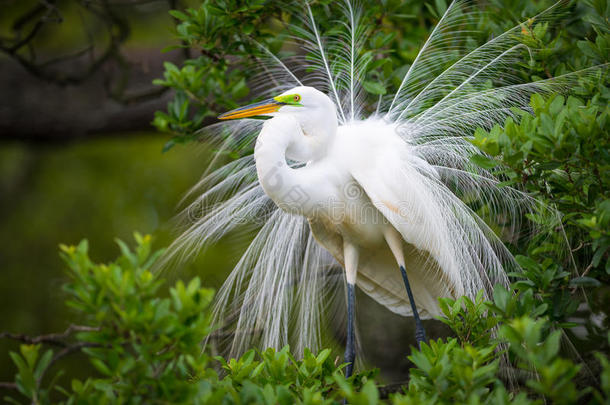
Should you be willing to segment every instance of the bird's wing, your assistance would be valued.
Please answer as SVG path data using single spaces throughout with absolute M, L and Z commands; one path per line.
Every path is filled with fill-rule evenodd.
M 359 147 L 350 149 L 345 155 L 346 164 L 351 175 L 367 195 L 374 206 L 403 237 L 406 267 L 415 297 L 416 303 L 431 315 L 439 315 L 438 297 L 457 297 L 464 295 L 474 297 L 480 289 L 489 289 L 503 274 L 501 261 L 494 250 L 493 237 L 487 234 L 485 228 L 462 201 L 441 181 L 434 168 L 413 153 L 411 147 L 403 141 L 389 128 L 380 127 L 371 134 L 353 136 L 348 142 Z M 392 255 L 388 250 L 361 253 L 358 277 L 360 286 L 371 296 L 395 312 L 409 314 L 410 310 L 400 274 Z
M 336 150 L 351 175 L 373 205 L 403 237 L 406 267 L 418 307 L 423 318 L 441 315 L 437 297 L 456 297 L 463 293 L 462 284 L 450 254 L 451 246 L 444 246 L 442 230 L 447 227 L 438 216 L 432 196 L 425 194 L 425 187 L 418 183 L 434 176 L 434 171 L 428 166 L 423 175 L 415 168 L 415 161 L 405 161 L 404 156 L 408 153 L 406 144 L 394 134 L 392 129 L 384 127 L 375 133 L 381 137 L 370 137 L 370 129 L 342 131 Z M 412 313 L 399 268 L 388 246 L 359 246 L 359 258 L 357 282 L 360 288 L 377 301 L 395 313 L 408 316 Z M 314 237 L 343 265 L 343 242 L 335 227 L 322 217 L 308 220 Z M 429 232 L 436 229 L 440 231 Z
M 396 166 L 398 162 L 386 158 L 381 162 L 376 158 L 368 168 L 353 168 L 352 175 L 370 199 L 372 203 L 401 235 L 403 239 L 403 249 L 405 256 L 405 265 L 417 306 L 434 316 L 441 315 L 437 297 L 455 297 L 464 293 L 459 273 L 449 254 L 450 246 L 443 246 L 443 224 L 434 201 L 421 190 L 408 184 L 414 182 L 411 176 Z M 358 275 L 362 289 L 381 303 L 387 306 L 395 312 L 410 314 L 410 307 L 401 276 L 395 260 L 388 247 L 386 252 L 364 255 Z M 393 296 L 401 297 L 401 303 L 392 301 Z M 399 304 L 399 308 L 391 307 Z

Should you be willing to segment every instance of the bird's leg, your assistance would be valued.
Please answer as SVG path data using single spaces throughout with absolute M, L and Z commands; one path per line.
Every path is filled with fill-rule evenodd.
M 405 267 L 404 252 L 403 253 L 402 236 L 393 228 L 389 228 L 385 233 L 385 238 L 399 266 L 408 296 L 416 326 L 415 336 L 418 347 L 421 347 L 421 343 L 427 340 L 425 331 L 417 310 Z
M 348 283 L 347 286 L 347 308 L 348 312 L 347 323 L 347 338 L 344 358 L 344 362 L 349 364 L 346 367 L 345 372 L 346 378 L 349 378 L 352 374 L 355 357 L 354 327 L 354 314 L 355 292 L 355 285 Z
M 416 326 L 416 330 L 415 335 L 417 344 L 421 349 L 421 343 L 427 340 L 424 328 L 418 313 L 407 275 L 404 265 L 399 265 L 400 269 L 410 303 L 412 311 Z
M 356 247 L 348 242 L 344 242 L 344 256 L 347 285 L 347 337 L 344 361 L 348 364 L 345 370 L 345 375 L 348 379 L 352 374 L 354 366 L 355 356 L 355 335 L 354 326 L 355 304 L 355 286 L 358 261 L 358 252 Z

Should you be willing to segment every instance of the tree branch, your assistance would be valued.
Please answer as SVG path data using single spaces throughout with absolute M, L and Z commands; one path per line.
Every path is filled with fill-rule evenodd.
M 15 334 L 7 332 L 0 332 L 0 339 L 2 338 L 14 340 L 29 344 L 35 344 L 42 343 L 62 347 L 68 348 L 73 347 L 64 341 L 64 340 L 70 337 L 74 332 L 88 332 L 99 331 L 99 327 L 92 327 L 72 324 L 62 333 L 54 333 L 32 337 L 24 334 Z

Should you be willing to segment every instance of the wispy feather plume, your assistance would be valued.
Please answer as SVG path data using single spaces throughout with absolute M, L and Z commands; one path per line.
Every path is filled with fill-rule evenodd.
M 346 121 L 343 107 L 336 87 L 335 78 L 331 70 L 322 41 L 322 39 L 318 31 L 317 25 L 310 7 L 306 1 L 305 6 L 309 19 L 308 21 L 314 41 L 309 43 L 314 46 L 310 48 L 312 52 L 310 54 L 317 55 L 319 58 L 324 72 L 325 72 L 327 80 L 337 105 L 337 110 L 341 118 L 341 123 Z
M 480 13 L 469 0 L 457 0 L 451 3 L 426 41 L 388 104 L 380 103 L 377 112 L 370 117 L 363 117 L 363 96 L 361 87 L 370 57 L 362 47 L 368 34 L 360 8 L 346 0 L 339 9 L 344 20 L 337 26 L 340 32 L 333 38 L 322 38 L 308 2 L 304 2 L 300 15 L 304 27 L 293 27 L 293 42 L 301 47 L 301 53 L 289 58 L 279 58 L 258 42 L 262 53 L 257 60 L 261 75 L 257 83 L 264 86 L 261 94 L 283 91 L 300 84 L 312 85 L 326 92 L 335 104 L 341 125 L 369 125 L 373 132 L 397 132 L 408 146 L 401 173 L 391 173 L 398 187 L 430 202 L 416 207 L 414 216 L 428 222 L 413 238 L 429 242 L 429 251 L 437 251 L 435 259 L 446 272 L 437 276 L 452 279 L 459 292 L 472 297 L 481 289 L 489 293 L 494 283 L 508 284 L 505 270 L 519 268 L 500 238 L 511 240 L 522 236 L 523 228 L 520 221 L 524 213 L 541 209 L 536 200 L 520 190 L 500 185 L 500 180 L 494 172 L 475 166 L 469 158 L 479 151 L 468 141 L 477 127 L 488 129 L 510 116 L 517 118 L 514 108 L 526 109 L 532 93 L 564 92 L 579 81 L 593 78 L 600 68 L 594 68 L 549 79 L 522 84 L 513 68 L 522 55 L 524 47 L 519 41 L 522 25 L 518 25 L 474 49 L 466 44 Z M 226 163 L 222 158 L 227 150 L 248 151 L 261 128 L 260 120 L 225 121 L 203 129 L 200 135 L 214 144 L 218 152 L 202 179 L 186 196 L 190 203 L 182 214 L 188 227 L 171 246 L 165 262 L 188 259 L 233 230 L 245 229 L 256 234 L 217 295 L 213 314 L 220 331 L 215 335 L 223 349 L 236 356 L 253 346 L 278 348 L 290 343 L 297 354 L 306 347 L 316 349 L 322 344 L 321 330 L 327 321 L 324 310 L 337 298 L 345 281 L 335 259 L 316 241 L 305 217 L 283 212 L 265 194 L 258 180 L 253 155 L 248 155 Z M 408 308 L 397 304 L 390 291 L 376 292 L 361 285 L 365 291 L 392 310 L 408 316 Z M 546 21 L 561 6 L 561 2 L 533 18 L 537 22 Z M 474 211 L 472 201 L 484 206 L 488 212 Z M 269 77 L 276 77 L 277 83 L 270 85 Z

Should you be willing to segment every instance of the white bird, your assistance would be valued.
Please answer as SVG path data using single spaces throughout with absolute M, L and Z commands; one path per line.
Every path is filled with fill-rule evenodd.
M 437 298 L 471 296 L 484 289 L 487 298 L 495 283 L 507 284 L 506 267 L 516 268 L 513 258 L 486 220 L 501 219 L 511 235 L 517 235 L 522 212 L 536 208 L 535 200 L 516 189 L 501 186 L 494 173 L 476 166 L 469 158 L 478 151 L 469 141 L 476 127 L 488 128 L 514 114 L 512 107 L 527 109 L 530 95 L 565 90 L 588 72 L 582 72 L 521 84 L 512 69 L 525 47 L 518 40 L 525 28 L 521 24 L 476 48 L 465 48 L 468 31 L 463 28 L 473 15 L 464 1 L 454 1 L 440 20 L 392 96 L 381 100 L 376 112 L 365 118 L 360 88 L 368 59 L 359 60 L 365 33 L 360 24 L 360 14 L 349 2 L 345 2 L 346 32 L 336 38 L 322 38 L 307 3 L 304 8 L 309 30 L 298 30 L 298 40 L 309 57 L 287 63 L 260 46 L 268 56 L 264 71 L 281 84 L 266 90 L 275 97 L 220 115 L 221 122 L 204 130 L 222 140 L 221 150 L 246 150 L 256 138 L 254 152 L 220 166 L 220 157 L 190 194 L 201 192 L 186 211 L 198 217 L 170 249 L 170 255 L 188 256 L 242 225 L 258 232 L 218 294 L 215 315 L 218 323 L 234 330 L 229 339 L 232 355 L 240 354 L 253 344 L 278 348 L 291 342 L 296 351 L 319 347 L 325 300 L 332 298 L 342 283 L 324 272 L 339 263 L 345 271 L 348 307 L 346 357 L 349 376 L 355 356 L 354 319 L 355 285 L 394 313 L 415 317 L 417 343 L 426 339 L 420 319 L 441 315 Z M 475 201 L 485 206 L 489 215 L 484 218 L 467 203 Z M 462 53 L 444 70 L 454 50 Z M 531 21 L 543 21 L 552 8 Z M 264 121 L 245 118 L 255 116 L 273 117 Z M 306 69 L 314 72 L 300 78 L 297 73 Z
M 439 315 L 438 297 L 459 297 L 465 292 L 451 249 L 454 245 L 443 239 L 450 237 L 444 232 L 450 225 L 444 217 L 446 213 L 424 184 L 441 180 L 434 168 L 411 151 L 409 145 L 399 136 L 396 126 L 379 119 L 352 122 L 339 126 L 335 106 L 329 97 L 312 87 L 298 86 L 272 99 L 223 114 L 219 119 L 233 119 L 265 115 L 275 117 L 265 122 L 256 142 L 254 154 L 258 179 L 267 196 L 285 212 L 305 216 L 316 240 L 335 257 L 345 270 L 348 292 L 348 337 L 345 361 L 351 364 L 354 359 L 353 307 L 356 282 L 374 298 L 395 312 L 415 316 L 417 343 L 426 338 L 416 307 L 416 302 L 427 315 Z M 307 163 L 304 167 L 290 168 L 286 159 Z M 400 286 L 402 276 L 407 292 Z M 413 294 L 407 273 L 413 281 Z

